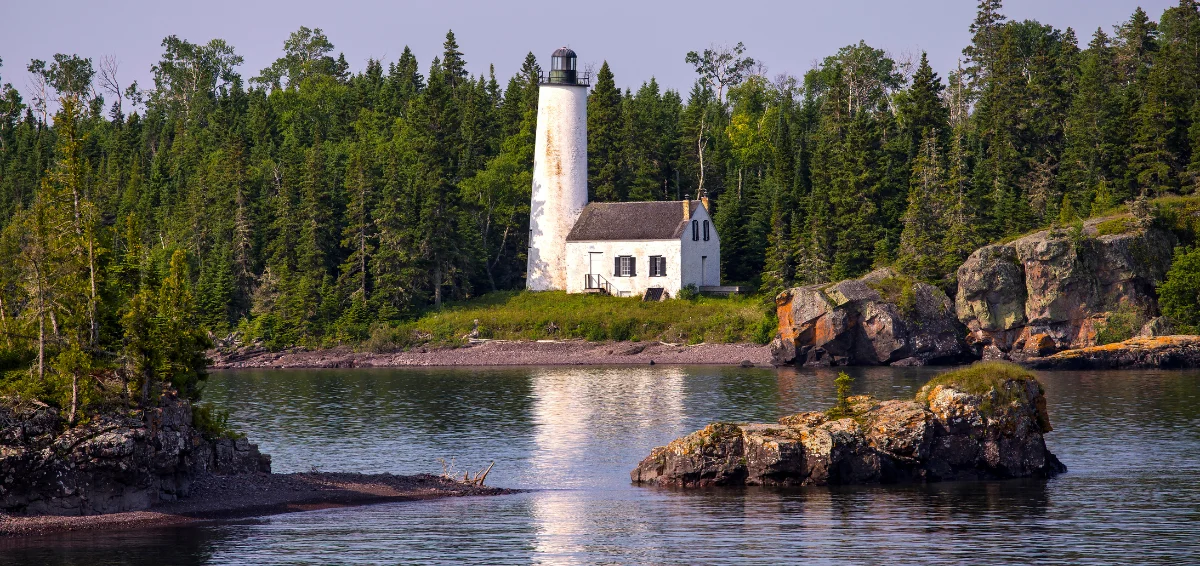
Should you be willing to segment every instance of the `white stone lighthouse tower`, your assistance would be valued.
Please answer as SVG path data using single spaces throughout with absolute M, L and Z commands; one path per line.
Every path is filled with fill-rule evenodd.
M 532 189 L 527 277 L 527 290 L 566 290 L 566 238 L 587 202 L 587 98 L 589 77 L 577 71 L 577 58 L 574 51 L 563 46 L 552 54 L 550 73 L 540 81 Z

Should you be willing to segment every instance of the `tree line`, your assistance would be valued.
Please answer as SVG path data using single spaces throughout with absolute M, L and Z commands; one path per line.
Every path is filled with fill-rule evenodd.
M 320 29 L 303 28 L 290 35 L 278 60 L 245 80 L 236 49 L 219 38 L 200 44 L 173 36 L 163 39 L 161 60 L 152 67 L 153 85 L 122 84 L 116 61 L 61 54 L 26 65 L 32 91 L 27 100 L 9 83 L 0 88 L 0 342 L 6 368 L 35 368 L 39 375 L 87 375 L 86 367 L 121 367 L 126 375 L 175 375 L 189 346 L 163 342 L 190 324 L 221 337 L 236 330 L 271 347 L 352 343 L 366 339 L 373 325 L 393 324 L 448 301 L 523 286 L 540 65 L 532 52 L 504 86 L 493 71 L 473 76 L 451 31 L 439 56 L 423 67 L 407 47 L 396 61 L 371 61 L 355 72 Z M 722 243 L 722 277 L 773 292 L 786 286 L 837 280 L 886 265 L 952 290 L 955 269 L 970 251 L 991 240 L 1101 212 L 1143 194 L 1191 193 L 1200 178 L 1200 11 L 1195 0 L 1182 0 L 1154 22 L 1141 8 L 1109 31 L 1099 28 L 1082 48 L 1074 30 L 1005 18 L 1000 0 L 982 0 L 961 63 L 940 77 L 923 54 L 910 60 L 860 42 L 827 56 L 802 76 L 772 75 L 739 44 L 685 53 L 698 78 L 687 93 L 661 88 L 652 77 L 635 90 L 620 89 L 607 62 L 598 69 L 588 101 L 589 197 L 597 201 L 711 198 Z

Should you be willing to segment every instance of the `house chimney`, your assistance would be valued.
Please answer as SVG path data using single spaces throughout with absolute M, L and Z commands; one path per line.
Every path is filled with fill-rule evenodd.
M 700 197 L 701 204 L 704 206 L 705 210 L 711 214 L 711 211 L 709 205 L 709 199 L 706 192 Z
M 683 218 L 685 222 L 690 220 L 690 195 L 684 195 L 684 200 L 682 201 L 683 211 Z

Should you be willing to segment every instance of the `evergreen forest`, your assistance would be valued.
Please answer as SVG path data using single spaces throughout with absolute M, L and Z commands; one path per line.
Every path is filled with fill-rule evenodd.
M 0 366 L 76 383 L 103 368 L 120 368 L 135 385 L 155 378 L 190 388 L 203 364 L 196 354 L 211 339 L 235 332 L 273 348 L 361 343 L 375 327 L 400 324 L 449 301 L 523 288 L 538 85 L 542 67 L 531 52 L 513 78 L 470 74 L 453 32 L 447 33 L 441 54 L 424 65 L 407 47 L 396 61 L 373 61 L 353 70 L 321 29 L 302 27 L 285 40 L 279 60 L 257 72 L 245 69 L 235 47 L 223 41 L 166 37 L 150 85 L 124 84 L 113 59 L 66 53 L 0 68 L 0 191 Z M 678 53 L 697 73 L 687 93 L 662 88 L 650 77 L 635 90 L 617 88 L 616 70 L 605 63 L 593 73 L 588 105 L 589 195 L 593 201 L 664 200 L 709 195 L 723 246 L 722 278 L 771 293 L 787 286 L 838 280 L 884 265 L 953 290 L 955 268 L 980 244 L 1102 213 L 1140 196 L 1192 194 L 1200 182 L 1200 10 L 1196 0 L 1182 0 L 1155 19 L 1138 8 L 1127 20 L 1083 36 L 1033 21 L 1007 20 L 999 0 L 981 0 L 959 66 L 937 72 L 923 54 L 904 59 L 859 41 L 830 54 L 801 76 L 773 74 L 742 44 Z M 11 83 L 29 83 L 24 96 Z

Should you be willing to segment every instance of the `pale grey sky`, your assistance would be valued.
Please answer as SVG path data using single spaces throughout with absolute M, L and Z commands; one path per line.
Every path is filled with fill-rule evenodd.
M 977 0 L 896 0 L 688 1 L 616 0 L 582 1 L 511 0 L 504 2 L 445 0 L 439 2 L 298 0 L 274 2 L 215 0 L 192 2 L 67 0 L 49 3 L 26 0 L 0 0 L 0 77 L 27 92 L 27 64 L 31 58 L 50 59 L 56 51 L 98 58 L 112 54 L 119 60 L 121 83 L 137 80 L 143 88 L 151 86 L 149 67 L 159 59 L 161 38 L 173 34 L 199 44 L 215 37 L 227 40 L 246 60 L 240 71 L 247 80 L 280 56 L 287 35 L 302 25 L 321 28 L 357 71 L 371 57 L 394 62 L 406 44 L 414 50 L 424 71 L 440 49 L 447 29 L 453 29 L 472 73 L 485 73 L 492 62 L 502 82 L 517 70 L 526 52 L 535 52 L 544 67 L 552 50 L 566 43 L 579 52 L 581 65 L 609 60 L 619 85 L 635 88 L 653 75 L 666 87 L 687 91 L 695 78 L 684 53 L 718 43 L 744 42 L 750 55 L 766 63 L 770 76 L 784 71 L 799 76 L 840 47 L 860 40 L 898 55 L 926 50 L 941 77 L 954 67 L 969 39 L 968 27 L 975 14 Z M 1128 17 L 1139 4 L 1136 0 L 1006 0 L 1004 12 L 1011 20 L 1035 19 L 1059 28 L 1075 27 L 1082 47 L 1099 25 L 1107 31 Z M 1177 0 L 1143 0 L 1139 3 L 1155 19 Z

